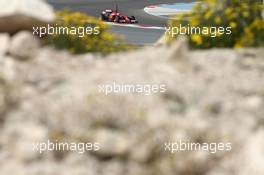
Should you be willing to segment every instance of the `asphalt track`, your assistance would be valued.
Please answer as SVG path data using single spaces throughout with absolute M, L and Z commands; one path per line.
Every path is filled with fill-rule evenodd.
M 84 12 L 92 16 L 99 17 L 102 10 L 109 9 L 115 9 L 115 5 L 118 4 L 118 9 L 121 13 L 135 16 L 138 20 L 140 25 L 148 26 L 152 26 L 165 27 L 167 24 L 167 19 L 154 16 L 148 14 L 143 10 L 145 6 L 170 3 L 189 2 L 193 2 L 193 0 L 47 0 L 51 5 L 55 7 L 55 9 L 60 9 L 69 8 L 75 11 L 79 11 Z M 133 28 L 126 27 L 120 26 L 113 26 L 111 30 L 116 33 L 122 35 L 126 38 L 128 42 L 139 45 L 152 44 L 164 33 L 164 30 L 151 29 Z

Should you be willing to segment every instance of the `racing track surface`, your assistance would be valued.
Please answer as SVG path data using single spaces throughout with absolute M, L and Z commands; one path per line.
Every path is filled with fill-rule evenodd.
M 147 6 L 152 5 L 171 3 L 184 2 L 193 2 L 193 0 L 46 0 L 57 9 L 69 8 L 75 11 L 81 11 L 86 13 L 92 16 L 99 17 L 102 10 L 109 9 L 115 9 L 115 4 L 118 4 L 118 8 L 121 13 L 128 15 L 132 15 L 136 17 L 140 25 L 164 27 L 167 23 L 167 19 L 161 18 L 147 14 L 143 9 Z M 164 30 L 150 29 L 133 28 L 118 26 L 114 26 L 111 30 L 116 33 L 123 35 L 127 38 L 128 42 L 139 45 L 150 44 L 154 43 L 164 32 Z

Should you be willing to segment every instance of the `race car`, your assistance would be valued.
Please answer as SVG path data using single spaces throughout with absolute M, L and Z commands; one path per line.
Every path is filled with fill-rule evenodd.
M 108 9 L 103 11 L 102 11 L 101 15 L 101 19 L 104 21 L 110 21 L 110 18 L 109 18 L 111 14 L 112 16 L 115 14 L 112 15 L 113 12 L 114 14 L 114 11 L 110 9 Z
M 114 22 L 121 23 L 138 23 L 135 17 L 133 16 L 130 17 L 125 15 L 119 15 L 118 17 L 117 15 Z
M 115 10 L 108 9 L 103 11 L 102 11 L 101 15 L 101 19 L 104 21 L 110 22 L 121 23 L 125 23 L 129 24 L 134 23 L 138 23 L 138 22 L 135 17 L 136 16 L 131 16 L 123 15 L 120 13 L 119 13 L 117 9 Z

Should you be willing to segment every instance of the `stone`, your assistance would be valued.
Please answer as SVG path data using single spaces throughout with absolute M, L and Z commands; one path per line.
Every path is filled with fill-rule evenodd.
M 14 90 L 14 86 L 10 84 L 10 83 L 1 73 L 2 69 L 0 72 L 0 125 L 1 127 L 1 123 L 5 121 L 6 115 L 9 111 L 15 108 L 19 100 L 17 98 L 16 93 L 12 90 Z M 17 88 L 17 92 L 19 91 Z M 1 130 L 0 132 L 1 134 Z
M 7 80 L 11 81 L 16 79 L 15 61 L 12 57 L 8 56 L 3 56 L 1 60 L 0 58 L 0 73 L 5 80 Z
M 34 144 L 36 144 L 44 142 L 47 140 L 48 133 L 46 128 L 38 124 L 36 124 L 32 122 L 15 122 L 11 120 L 6 121 L 12 123 L 12 127 L 8 127 L 3 129 L 3 138 L 2 138 L 4 145 L 4 149 L 7 150 L 10 155 L 13 156 L 17 157 L 18 160 L 25 161 L 29 161 L 34 160 L 41 156 L 41 154 L 37 151 L 39 150 L 34 150 Z
M 186 37 L 182 36 L 181 36 L 179 37 L 178 37 L 176 41 L 173 44 L 172 42 L 170 57 L 173 60 L 177 60 L 177 61 L 186 59 L 186 55 L 187 55 L 189 49 L 188 48 L 188 42 Z
M 53 8 L 44 1 L 42 0 L 0 0 L 0 32 L 3 32 L 14 33 L 20 30 L 32 30 L 33 25 L 34 26 L 40 26 L 44 25 L 48 23 L 52 23 L 55 17 L 54 14 Z
M 99 143 L 100 145 L 100 150 L 95 152 L 95 153 L 101 157 L 106 157 L 120 156 L 124 156 L 128 153 L 130 145 L 130 143 L 127 136 L 124 134 L 117 132 L 113 131 L 101 130 L 102 131 L 98 131 L 95 138 L 95 142 Z
M 9 34 L 0 34 L 0 57 L 4 55 L 8 52 L 8 50 L 10 42 L 10 38 Z
M 24 60 L 34 57 L 40 47 L 41 46 L 40 41 L 37 37 L 33 36 L 30 32 L 26 31 L 21 31 L 14 36 L 12 37 L 9 50 L 10 55 L 22 60 Z
M 60 51 L 47 47 L 39 49 L 37 54 L 29 61 L 16 61 L 13 51 L 0 62 L 0 82 L 0 142 L 0 169 L 2 174 L 26 175 L 35 174 L 51 175 L 58 174 L 70 175 L 87 174 L 99 175 L 110 174 L 121 175 L 125 174 L 132 175 L 138 174 L 151 175 L 155 174 L 166 175 L 198 174 L 209 175 L 244 175 L 248 174 L 263 175 L 263 120 L 264 112 L 263 93 L 264 81 L 263 70 L 257 68 L 263 61 L 261 52 L 254 52 L 254 63 L 249 70 L 237 65 L 237 61 L 243 59 L 252 59 L 251 54 L 243 54 L 239 57 L 237 50 L 228 49 L 196 50 L 186 50 L 181 54 L 182 48 L 187 49 L 187 45 L 177 44 L 173 46 L 155 47 L 144 48 L 126 53 L 112 54 L 107 57 L 96 55 L 82 56 L 71 55 L 64 51 Z M 100 151 L 88 151 L 83 154 L 71 151 L 60 154 L 56 151 L 47 152 L 42 157 L 28 149 L 32 142 L 46 141 L 53 140 L 100 143 Z M 114 82 L 125 84 L 165 84 L 168 91 L 147 96 L 142 94 L 131 93 L 113 94 L 106 95 L 98 92 L 98 85 L 108 85 Z M 232 151 L 219 151 L 215 154 L 205 151 L 166 151 L 163 143 L 173 143 L 182 140 L 187 140 L 192 143 L 232 143 Z M 187 57 L 190 66 L 188 72 L 180 72 L 174 67 Z M 31 35 L 25 34 L 31 39 Z M 19 42 L 25 45 L 27 42 Z M 171 57 L 173 52 L 175 57 Z

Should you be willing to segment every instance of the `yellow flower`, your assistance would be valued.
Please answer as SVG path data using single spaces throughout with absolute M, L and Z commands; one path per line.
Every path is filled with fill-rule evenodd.
M 225 11 L 226 16 L 227 15 L 230 15 L 233 11 L 234 10 L 230 7 L 228 7 Z
M 214 21 L 216 24 L 220 24 L 221 23 L 221 19 L 218 15 L 217 17 L 215 17 Z
M 232 22 L 229 23 L 229 26 L 232 28 L 236 28 L 237 26 L 237 24 L 236 23 L 232 21 Z
M 213 12 L 210 11 L 206 12 L 205 17 L 205 19 L 209 19 L 212 15 L 212 13 Z
M 194 17 L 190 22 L 191 26 L 195 26 L 199 25 L 199 19 L 198 19 Z
M 242 48 L 243 46 L 244 45 L 240 42 L 237 42 L 234 47 L 237 48 Z
M 203 42 L 202 37 L 199 35 L 196 34 L 191 36 L 191 40 L 198 45 L 201 45 Z

